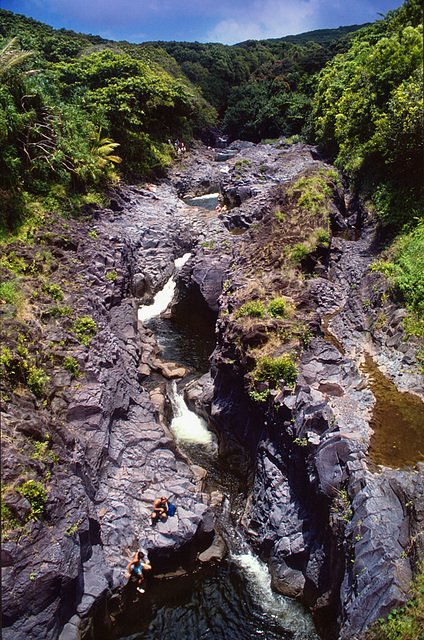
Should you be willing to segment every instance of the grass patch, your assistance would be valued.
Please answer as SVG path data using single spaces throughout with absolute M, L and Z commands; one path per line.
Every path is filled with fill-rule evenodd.
M 341 182 L 337 172 L 330 170 L 321 169 L 306 176 L 300 177 L 288 191 L 288 195 L 293 196 L 300 191 L 297 202 L 298 209 L 307 211 L 312 214 L 322 213 L 327 210 L 328 203 L 333 197 L 333 185 L 340 186 Z
M 56 301 L 62 301 L 64 297 L 64 294 L 62 290 L 59 285 L 45 281 L 44 281 L 42 285 L 42 291 Z
M 21 487 L 17 487 L 16 490 L 26 498 L 31 505 L 32 510 L 30 516 L 33 519 L 37 519 L 44 511 L 45 504 L 47 497 L 47 492 L 40 482 L 29 480 Z
M 16 280 L 7 280 L 7 281 L 0 283 L 0 300 L 8 304 L 14 305 L 18 310 L 22 305 L 25 297 L 23 293 L 19 288 Z
M 311 248 L 304 243 L 296 243 L 292 248 L 289 255 L 290 259 L 295 263 L 299 262 L 311 253 Z
M 278 318 L 286 317 L 288 314 L 288 305 L 286 299 L 282 297 L 277 297 L 270 301 L 268 305 L 268 312 L 271 317 Z
M 70 373 L 73 378 L 78 378 L 82 375 L 81 374 L 80 366 L 78 362 L 75 358 L 71 356 L 67 356 L 66 358 L 65 356 L 63 363 L 63 367 Z
M 412 596 L 410 601 L 403 607 L 399 609 L 395 609 L 388 615 L 387 620 L 381 619 L 374 623 L 364 635 L 363 640 L 417 640 L 424 637 L 424 562 L 422 562 L 417 575 L 412 584 Z
M 116 270 L 114 270 L 112 271 L 107 273 L 106 275 L 106 279 L 111 281 L 114 282 L 117 280 L 117 274 Z
M 80 343 L 84 345 L 88 345 L 91 340 L 97 333 L 97 326 L 95 322 L 92 318 L 88 316 L 84 316 L 73 321 L 73 327 L 78 339 Z
M 321 228 L 320 228 L 315 231 L 315 236 L 317 244 L 322 244 L 328 246 L 328 245 L 330 238 L 330 234 L 328 230 Z
M 273 389 L 281 379 L 289 386 L 294 386 L 298 375 L 298 371 L 295 363 L 292 354 L 284 354 L 284 355 L 274 358 L 265 355 L 261 357 L 253 374 L 253 378 L 255 382 L 267 382 Z
M 27 379 L 27 383 L 29 388 L 32 393 L 39 398 L 43 396 L 45 392 L 45 388 L 50 378 L 45 372 L 44 370 L 33 365 L 28 367 Z
M 236 319 L 240 317 L 252 317 L 263 318 L 265 315 L 265 308 L 264 304 L 262 300 L 253 300 L 245 303 L 236 311 L 235 316 Z

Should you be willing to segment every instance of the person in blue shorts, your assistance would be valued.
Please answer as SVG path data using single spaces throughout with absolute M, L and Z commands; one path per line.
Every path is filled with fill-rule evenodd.
M 167 516 L 168 512 L 168 505 L 166 497 L 162 496 L 154 501 L 153 504 L 151 517 L 150 524 L 152 525 L 156 523 L 160 519 L 165 520 Z
M 137 589 L 140 593 L 144 593 L 146 591 L 142 588 L 142 584 L 144 580 L 144 573 L 150 571 L 152 568 L 148 560 L 146 559 L 143 560 L 143 555 L 139 550 L 134 556 L 133 560 L 129 564 L 127 568 L 127 572 L 126 576 L 129 580 L 132 576 L 136 578 L 138 584 Z

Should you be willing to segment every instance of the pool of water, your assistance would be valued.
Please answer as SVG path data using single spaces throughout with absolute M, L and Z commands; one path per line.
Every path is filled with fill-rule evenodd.
M 159 317 L 153 317 L 144 324 L 154 332 L 161 351 L 161 357 L 166 361 L 177 362 L 199 373 L 203 373 L 209 369 L 209 358 L 215 346 L 215 336 L 213 326 L 201 319 L 193 317 L 190 323 L 184 323 L 179 319 L 166 319 Z
M 193 462 L 205 468 L 207 473 L 203 489 L 209 493 L 216 491 L 222 498 L 217 510 L 217 529 L 226 542 L 229 552 L 221 563 L 198 568 L 194 572 L 174 578 L 147 580 L 145 594 L 128 596 L 125 607 L 115 614 L 115 620 L 106 637 L 101 623 L 91 636 L 93 640 L 212 640 L 318 640 L 311 616 L 296 602 L 273 592 L 268 566 L 252 553 L 238 527 L 239 521 L 245 507 L 248 490 L 247 477 L 233 474 L 219 457 L 216 436 L 209 432 L 207 424 L 188 409 L 183 399 L 183 390 L 178 390 L 176 383 L 170 383 L 169 395 L 174 417 L 169 426 L 177 443 Z M 176 321 L 166 320 L 154 314 L 166 306 L 168 297 L 157 294 L 158 305 L 152 313 L 140 308 L 140 318 L 155 334 L 162 351 L 162 358 L 186 365 L 201 375 L 209 369 L 209 357 L 215 345 L 214 325 L 199 305 L 183 305 Z
M 115 628 L 111 631 L 110 640 L 257 640 L 317 640 L 318 636 L 300 606 L 286 603 L 283 598 L 272 593 L 267 585 L 261 585 L 261 574 L 249 565 L 249 559 L 235 557 L 219 566 L 211 566 L 200 571 L 177 579 L 163 580 L 152 584 L 146 593 L 134 599 L 116 619 Z
M 218 199 L 219 193 L 211 193 L 213 194 L 208 194 L 189 199 L 185 199 L 184 202 L 188 205 L 194 207 L 200 207 L 206 209 L 210 211 L 214 211 L 218 204 Z
M 376 403 L 370 424 L 374 431 L 369 448 L 369 456 L 373 463 L 396 468 L 402 468 L 408 466 L 413 466 L 419 461 L 424 460 L 424 405 L 419 398 L 409 393 L 402 393 L 397 390 L 394 384 L 383 375 L 371 357 L 367 353 L 362 369 L 368 380 L 369 386 L 376 399 Z

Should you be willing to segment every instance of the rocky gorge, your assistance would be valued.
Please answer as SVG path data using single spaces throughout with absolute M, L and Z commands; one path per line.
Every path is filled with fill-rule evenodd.
M 395 465 L 375 463 L 369 456 L 375 400 L 362 362 L 369 356 L 399 390 L 424 400 L 423 380 L 416 354 L 420 344 L 407 336 L 401 324 L 406 312 L 396 307 L 384 276 L 369 268 L 381 251 L 378 230 L 357 197 L 349 192 L 341 177 L 308 145 L 281 142 L 270 144 L 232 143 L 233 157 L 216 163 L 213 151 L 198 146 L 176 163 L 163 183 L 115 187 L 108 209 L 93 208 L 86 222 L 57 218 L 28 235 L 30 242 L 7 245 L 2 277 L 13 278 L 18 264 L 20 281 L 31 300 L 21 311 L 2 305 L 3 361 L 2 471 L 3 497 L 10 521 L 2 547 L 3 629 L 4 638 L 92 638 L 96 628 L 113 637 L 114 616 L 125 607 L 125 567 L 139 547 L 149 556 L 156 578 L 192 571 L 202 559 L 218 560 L 214 501 L 203 487 L 204 472 L 180 450 L 169 430 L 168 379 L 184 379 L 188 372 L 177 363 L 163 361 L 155 336 L 137 318 L 137 308 L 149 304 L 175 271 L 175 260 L 190 252 L 191 256 L 176 277 L 176 294 L 168 314 L 175 315 L 183 303 L 192 309 L 202 307 L 209 322 L 216 325 L 216 344 L 208 374 L 191 379 L 185 390 L 187 404 L 206 419 L 218 438 L 220 456 L 234 472 L 244 467 L 249 474 L 249 496 L 240 523 L 253 549 L 270 567 L 273 589 L 307 605 L 322 638 L 346 640 L 360 636 L 370 624 L 407 600 L 414 567 L 423 557 L 424 469 L 422 453 Z M 163 493 L 177 506 L 177 516 L 152 528 L 149 523 L 152 500 Z M 219 191 L 224 210 L 219 214 L 187 206 L 182 199 Z M 45 491 L 39 518 L 30 518 L 34 507 L 23 490 L 32 482 Z M 45 372 L 39 385 L 28 386 L 30 368 Z M 276 360 L 283 367 L 275 372 L 270 367 Z

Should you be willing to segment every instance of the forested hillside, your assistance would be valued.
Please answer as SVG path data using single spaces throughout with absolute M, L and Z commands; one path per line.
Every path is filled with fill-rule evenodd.
M 217 44 L 179 43 L 154 43 L 139 45 L 106 41 L 98 36 L 79 34 L 62 29 L 57 30 L 29 18 L 2 10 L 0 14 L 0 35 L 2 39 L 1 64 L 0 161 L 2 230 L 13 229 L 27 213 L 31 202 L 36 209 L 54 207 L 75 209 L 87 202 L 98 199 L 105 186 L 117 177 L 118 163 L 120 175 L 127 178 L 160 175 L 172 159 L 173 149 L 168 143 L 169 139 L 189 139 L 213 128 L 236 138 L 259 140 L 264 137 L 299 133 L 311 108 L 310 78 L 338 51 L 348 47 L 347 30 L 325 31 L 325 45 L 309 42 L 303 46 L 277 41 L 248 42 L 232 47 Z M 223 119 L 217 122 L 217 110 Z M 246 113 L 246 100 L 250 114 Z
M 413 231 L 422 214 L 423 183 L 422 6 L 418 0 L 407 0 L 402 7 L 356 33 L 350 28 L 301 35 L 300 45 L 286 39 L 244 42 L 232 47 L 218 44 L 160 42 L 135 45 L 53 28 L 9 11 L 0 10 L 0 207 L 2 236 L 31 214 L 55 208 L 66 211 L 76 210 L 93 201 L 100 201 L 106 186 L 121 176 L 128 179 L 160 176 L 172 160 L 174 151 L 168 140 L 206 136 L 209 130 L 256 142 L 269 138 L 297 136 L 318 145 L 363 193 L 372 197 L 378 216 L 395 231 L 406 225 L 414 244 L 422 234 L 422 225 Z M 409 300 L 417 296 L 417 275 L 404 283 L 391 262 L 391 273 Z
M 149 48 L 140 47 L 128 53 L 116 43 L 108 43 L 99 38 L 52 29 L 33 20 L 2 11 L 0 16 L 3 41 L 0 66 L 1 81 L 0 92 L 0 159 L 2 228 L 13 228 L 27 211 L 29 200 L 51 198 L 38 207 L 56 206 L 68 209 L 91 199 L 116 177 L 115 168 L 120 163 L 122 176 L 148 176 L 161 173 L 171 159 L 172 147 L 166 143 L 169 137 L 190 138 L 215 122 L 215 111 L 180 72 L 177 78 L 163 67 L 169 57 L 162 51 L 160 65 Z M 177 66 L 171 59 L 167 65 L 171 70 Z

